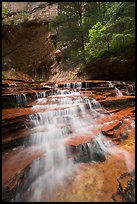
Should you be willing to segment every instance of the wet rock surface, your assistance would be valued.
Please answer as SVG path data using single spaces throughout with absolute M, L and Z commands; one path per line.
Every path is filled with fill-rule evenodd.
M 27 176 L 30 174 L 35 161 L 40 160 L 46 156 L 46 149 L 36 147 L 36 143 L 32 144 L 32 140 L 38 133 L 40 138 L 48 136 L 49 128 L 48 124 L 52 123 L 53 118 L 58 116 L 56 127 L 56 131 L 62 131 L 67 136 L 63 140 L 64 147 L 67 148 L 67 154 L 65 153 L 68 158 L 72 158 L 76 169 L 77 175 L 74 179 L 72 174 L 66 183 L 67 195 L 65 188 L 63 192 L 60 188 L 53 197 L 52 201 L 118 201 L 134 200 L 133 192 L 131 198 L 127 198 L 128 186 L 126 190 L 122 190 L 120 195 L 117 190 L 118 186 L 117 180 L 120 175 L 126 172 L 134 169 L 135 127 L 134 123 L 135 117 L 135 105 L 134 88 L 130 88 L 133 83 L 113 82 L 114 87 L 110 87 L 110 82 L 106 81 L 95 81 L 67 82 L 58 84 L 50 83 L 41 83 L 18 81 L 12 81 L 12 87 L 10 80 L 3 80 L 3 93 L 2 128 L 3 133 L 2 138 L 3 149 L 2 162 L 2 173 L 3 201 L 17 200 L 17 194 L 23 193 L 23 197 L 19 196 L 19 200 L 31 200 L 26 192 L 31 182 L 31 177 Z M 52 149 L 56 149 L 58 155 L 58 147 L 60 146 L 61 140 L 58 138 L 60 142 L 50 144 Z M 42 191 L 40 201 L 51 201 L 47 196 Z M 43 125 L 43 119 L 48 121 L 47 126 L 47 130 Z M 81 176 L 82 186 L 77 185 Z M 118 96 L 115 87 L 119 88 L 120 92 Z M 72 117 L 75 111 L 76 115 L 73 122 Z M 131 191 L 133 191 L 134 185 L 132 180 Z M 106 181 L 99 180 L 102 178 L 106 179 Z M 28 179 L 27 185 L 24 181 Z M 68 114 L 64 117 L 63 113 Z M 117 192 L 115 196 L 111 195 Z M 50 116 L 49 112 L 53 113 Z M 75 123 L 78 129 L 75 128 Z M 43 166 L 40 170 L 43 171 Z M 96 181 L 93 178 L 95 175 Z M 38 127 L 35 122 L 39 124 Z
M 119 201 L 119 197 L 120 197 L 122 202 L 135 202 L 135 170 L 134 170 L 131 172 L 125 173 L 120 176 L 117 180 L 119 185 L 117 191 L 117 192 L 112 195 L 112 198 L 116 203 L 118 199 Z

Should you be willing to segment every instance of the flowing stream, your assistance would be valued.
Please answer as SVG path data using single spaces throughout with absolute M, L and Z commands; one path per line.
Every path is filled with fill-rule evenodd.
M 77 145 L 76 153 L 80 153 L 84 151 L 88 152 L 88 157 L 90 157 L 90 162 L 95 160 L 93 156 L 94 151 L 102 153 L 104 157 L 108 154 L 115 154 L 119 153 L 122 154 L 127 155 L 127 151 L 118 150 L 110 145 L 110 143 L 105 142 L 105 137 L 100 134 L 94 132 L 101 128 L 103 124 L 99 124 L 97 120 L 104 117 L 104 113 L 101 109 L 101 105 L 94 99 L 90 99 L 86 97 L 82 97 L 80 90 L 80 83 L 78 84 L 74 84 L 74 87 L 79 89 L 70 90 L 68 89 L 57 89 L 55 93 L 45 98 L 41 98 L 37 97 L 36 103 L 32 108 L 35 110 L 39 110 L 35 114 L 29 115 L 30 119 L 34 126 L 35 132 L 29 136 L 29 143 L 36 151 L 39 150 L 43 151 L 43 157 L 33 162 L 30 169 L 27 180 L 27 190 L 21 194 L 16 195 L 15 201 L 21 201 L 23 200 L 32 202 L 39 201 L 54 201 L 54 195 L 61 189 L 65 188 L 65 186 L 75 171 L 75 167 L 77 162 L 82 161 L 78 157 L 74 157 L 68 152 L 71 152 L 71 142 L 73 146 L 73 139 L 79 139 L 79 137 L 83 138 L 87 137 L 91 137 L 90 141 L 86 142 L 82 145 Z M 70 88 L 70 83 L 65 86 Z M 127 160 L 130 157 L 125 156 Z M 96 141 L 94 145 L 92 141 Z M 87 157 L 84 159 L 87 160 Z M 42 96 L 44 97 L 44 93 Z
M 86 97 L 82 97 L 79 91 L 72 91 L 65 89 L 67 90 L 57 90 L 56 94 L 49 96 L 46 98 L 38 98 L 36 104 L 32 108 L 36 110 L 42 109 L 42 112 L 38 112 L 35 114 L 29 116 L 34 125 L 34 128 L 36 128 L 36 132 L 31 135 L 29 141 L 31 146 L 35 148 L 40 149 L 44 152 L 45 156 L 40 160 L 35 161 L 32 165 L 29 174 L 29 180 L 34 180 L 30 177 L 35 177 L 34 181 L 31 184 L 28 189 L 28 192 L 31 192 L 29 198 L 30 201 L 40 201 L 42 196 L 45 195 L 48 201 L 52 198 L 53 192 L 55 193 L 57 189 L 65 185 L 65 181 L 70 177 L 73 172 L 74 168 L 74 158 L 68 156 L 67 154 L 69 147 L 66 142 L 71 138 L 88 135 L 92 135 L 92 132 L 100 126 L 96 122 L 97 118 L 103 117 L 103 115 L 100 111 L 100 104 L 94 99 L 90 99 Z M 21 200 L 20 195 L 16 195 L 16 200 Z M 79 88 L 81 84 L 74 84 L 75 88 Z M 69 86 L 67 83 L 67 87 Z M 43 108 L 45 109 L 43 112 Z

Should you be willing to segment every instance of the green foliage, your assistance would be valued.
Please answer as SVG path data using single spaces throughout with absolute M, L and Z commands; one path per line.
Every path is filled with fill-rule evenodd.
M 98 45 L 98 47 L 101 43 L 102 45 L 102 41 L 105 35 L 105 32 L 103 31 L 106 31 L 106 27 L 101 24 L 101 22 L 97 22 L 90 30 L 89 28 L 89 36 L 88 34 L 89 39 L 89 43 L 93 45 L 91 46 Z
M 28 13 L 24 11 L 21 12 L 17 14 L 11 18 L 10 23 L 12 25 L 17 25 L 21 23 L 26 23 L 28 20 Z
M 95 40 L 102 37 L 104 33 L 104 32 L 106 29 L 107 28 L 100 23 L 102 22 L 98 22 L 93 26 L 92 27 L 89 31 L 89 36 L 90 40 L 94 41 Z
M 89 51 L 90 56 L 96 56 L 99 52 L 104 46 L 104 38 L 106 34 L 105 33 L 105 32 L 107 28 L 100 23 L 102 22 L 97 22 L 90 30 L 89 28 L 89 33 L 88 38 L 89 36 L 89 42 L 85 45 L 85 49 L 88 53 Z
M 4 6 L 4 2 L 2 2 L 2 18 L 8 17 L 7 16 L 11 11 Z
M 52 31 L 56 32 L 58 40 L 57 45 L 62 51 L 62 65 L 64 66 L 66 62 L 70 67 L 76 63 L 82 64 L 91 58 L 95 59 L 104 55 L 108 55 L 118 50 L 123 49 L 127 46 L 131 44 L 135 41 L 135 2 L 58 2 L 58 15 L 55 21 L 50 24 L 50 27 Z
M 130 31 L 131 30 L 133 32 L 135 28 L 135 2 L 116 2 L 109 4 L 108 8 L 105 14 L 106 22 L 106 26 L 109 27 L 112 32 L 118 33 L 122 33 L 126 31 Z
M 94 11 L 94 17 L 97 10 L 95 7 L 96 3 L 82 2 L 62 2 L 58 3 L 58 11 L 59 15 L 57 17 L 55 21 L 50 24 L 50 28 L 56 32 L 58 39 L 58 43 L 56 44 L 60 44 L 60 48 L 62 48 L 62 51 L 63 61 L 67 63 L 70 59 L 75 65 L 75 62 L 80 63 L 85 63 L 85 53 L 84 46 L 88 39 L 88 30 L 95 21 L 95 18 L 89 18 L 89 16 L 93 16 L 93 12 L 91 11 Z
M 88 54 L 87 53 L 87 58 L 92 58 L 94 59 L 110 53 L 115 52 L 120 49 L 123 49 L 130 44 L 132 44 L 135 40 L 135 36 L 134 32 L 135 28 L 135 6 L 134 2 L 100 2 L 100 17 L 99 15 L 100 22 L 97 23 L 89 29 L 89 35 L 88 33 L 89 41 L 86 45 L 85 48 Z
M 112 37 L 111 44 L 111 50 L 114 51 L 121 50 L 129 46 L 130 45 L 134 44 L 135 43 L 135 39 L 133 35 L 131 34 L 118 34 L 114 33 Z
M 16 13 L 16 14 L 11 16 L 10 19 L 10 24 L 13 25 L 17 25 L 21 23 L 26 23 L 28 19 L 28 15 L 30 15 L 25 11 L 21 11 L 23 12 Z M 4 2 L 2 2 L 2 18 L 5 18 L 9 16 L 9 15 L 12 11 L 8 9 L 4 6 Z
M 36 77 L 36 81 L 39 82 L 44 82 L 44 80 L 40 78 L 37 79 Z

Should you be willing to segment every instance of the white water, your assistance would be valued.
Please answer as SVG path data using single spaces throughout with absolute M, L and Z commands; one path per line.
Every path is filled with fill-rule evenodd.
M 27 104 L 27 99 L 26 94 L 23 94 L 24 100 L 25 100 L 25 104 Z
M 80 82 L 76 82 L 72 83 L 68 83 L 64 84 L 64 88 L 70 88 L 77 89 L 81 89 L 82 87 L 82 83 Z
M 100 126 L 96 122 L 96 118 L 105 116 L 96 110 L 101 107 L 99 103 L 94 99 L 90 100 L 87 98 L 82 98 L 80 92 L 65 90 L 58 90 L 56 95 L 49 96 L 44 99 L 37 100 L 37 103 L 42 102 L 44 104 L 38 104 L 34 105 L 32 109 L 43 108 L 43 106 L 46 110 L 42 112 L 39 112 L 33 115 L 30 115 L 30 119 L 34 122 L 33 123 L 37 131 L 30 136 L 30 144 L 39 150 L 43 151 L 46 157 L 42 156 L 42 160 L 37 160 L 32 166 L 29 175 L 30 181 L 32 177 L 37 177 L 31 184 L 28 190 L 30 192 L 29 201 L 40 201 L 44 198 L 44 201 L 51 201 L 53 196 L 59 188 L 65 186 L 67 179 L 71 178 L 74 168 L 74 162 L 72 158 L 68 158 L 67 151 L 65 143 L 70 137 L 83 136 L 86 134 L 92 134 L 92 132 Z M 48 105 L 48 101 L 56 101 L 56 104 L 52 105 Z M 56 107 L 56 109 L 53 108 Z M 45 198 L 42 197 L 45 196 Z
M 89 88 L 89 82 L 85 82 L 86 84 L 86 88 Z
M 116 96 L 123 96 L 122 92 L 117 88 L 115 87 L 116 92 Z
M 94 139 L 99 143 L 99 144 L 101 148 L 105 153 L 116 156 L 122 155 L 126 165 L 128 171 L 131 171 L 131 165 L 133 162 L 133 160 L 130 154 L 127 150 L 125 150 L 122 148 L 120 148 L 114 145 L 113 144 L 111 140 L 109 141 L 104 138 L 106 137 L 103 137 L 101 133 Z
M 46 92 L 36 92 L 36 95 L 37 99 L 41 98 L 46 97 Z
M 17 105 L 17 106 L 21 107 L 19 106 L 27 105 L 27 98 L 25 94 L 19 94 L 15 95 L 15 102 Z
M 113 88 L 114 86 L 111 81 L 108 81 L 109 85 L 109 88 Z
M 116 87 L 113 85 L 111 81 L 108 81 L 109 85 L 109 88 L 115 88 L 116 96 L 123 96 L 122 92 Z
M 110 154 L 115 155 L 122 154 L 125 159 L 126 164 L 129 169 L 131 158 L 127 151 L 118 148 L 112 145 L 111 140 L 110 142 L 106 141 L 104 136 L 100 135 L 95 135 L 94 131 L 103 126 L 105 124 L 98 124 L 97 119 L 104 116 L 104 114 L 100 113 L 101 106 L 95 99 L 83 98 L 81 97 L 81 93 L 77 91 L 61 90 L 57 90 L 57 94 L 49 96 L 46 98 L 37 99 L 37 104 L 33 106 L 34 111 L 38 109 L 43 111 L 29 116 L 34 125 L 36 132 L 30 135 L 30 144 L 35 147 L 38 151 L 40 150 L 43 152 L 42 159 L 39 159 L 33 162 L 29 173 L 28 179 L 31 180 L 30 185 L 27 191 L 30 202 L 48 201 L 52 201 L 53 197 L 61 187 L 61 192 L 65 186 L 65 185 L 71 177 L 74 172 L 75 167 L 73 158 L 68 157 L 66 145 L 67 140 L 71 137 L 82 136 L 89 134 L 97 137 L 94 139 L 97 141 L 100 147 L 106 154 Z M 91 143 L 86 143 L 90 150 L 92 150 Z M 87 149 L 86 144 L 83 144 L 83 147 Z M 49 102 L 53 102 L 54 100 L 55 104 L 49 104 Z M 45 108 L 45 111 L 42 110 Z

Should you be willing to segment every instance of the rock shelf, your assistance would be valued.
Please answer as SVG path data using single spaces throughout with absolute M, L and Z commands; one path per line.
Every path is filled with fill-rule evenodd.
M 49 132 L 48 125 L 47 130 L 43 127 L 35 127 L 34 122 L 35 120 L 42 121 L 43 113 L 47 114 L 47 119 L 49 116 L 49 122 L 54 115 L 55 114 L 63 114 L 69 110 L 73 110 L 72 117 L 75 112 L 75 120 L 88 121 L 92 116 L 93 124 L 90 123 L 86 125 L 87 133 L 81 132 L 80 134 L 80 125 L 78 131 L 73 129 L 69 123 L 69 117 L 64 120 L 64 122 L 56 124 L 55 129 L 63 131 L 70 136 L 63 139 L 64 146 L 68 149 L 68 157 L 73 158 L 76 163 L 90 162 L 94 160 L 98 162 L 103 162 L 104 164 L 103 170 L 106 174 L 108 166 L 105 163 L 107 159 L 109 164 L 111 156 L 107 156 L 100 151 L 100 155 L 96 150 L 99 144 L 94 142 L 99 135 L 104 138 L 103 143 L 105 144 L 109 143 L 113 146 L 119 147 L 119 149 L 123 148 L 131 154 L 133 159 L 129 166 L 130 170 L 134 168 L 135 128 L 134 124 L 135 118 L 135 97 L 132 89 L 131 96 L 128 91 L 128 95 L 117 96 L 112 87 L 109 87 L 109 83 L 106 81 L 100 81 L 62 82 L 57 85 L 53 83 L 39 83 L 19 81 L 13 81 L 6 79 L 8 80 L 3 80 L 3 101 L 4 107 L 2 111 L 2 142 L 3 146 L 2 165 L 2 174 L 3 200 L 11 201 L 19 190 L 21 189 L 17 187 L 23 182 L 24 177 L 35 161 L 41 160 L 42 158 L 46 157 L 46 149 L 36 148 L 31 143 L 29 137 L 33 138 L 37 134 Z M 114 86 L 120 87 L 123 93 L 126 93 L 129 84 L 113 82 Z M 25 96 L 26 104 L 21 106 L 17 105 L 16 100 L 18 95 Z M 113 167 L 112 171 L 115 172 L 115 168 L 119 168 L 119 176 L 127 170 L 123 165 L 120 171 L 120 165 L 116 167 Z M 111 195 L 116 191 L 116 182 L 114 183 L 115 188 L 111 190 Z M 85 168 L 87 172 L 86 165 L 80 172 L 80 176 L 84 174 L 84 168 Z M 89 144 L 95 146 L 94 150 L 93 146 L 89 152 Z M 112 154 L 112 161 L 116 160 L 115 155 Z M 98 168 L 99 163 L 93 166 L 93 169 Z M 72 200 L 77 201 L 77 195 Z M 109 200 L 112 201 L 109 192 Z M 10 102 L 14 104 L 9 107 Z M 84 110 L 84 115 L 80 112 Z M 70 186 L 73 186 L 73 182 L 71 182 Z M 14 102 L 10 99 L 15 98 Z M 51 116 L 47 113 L 52 112 Z M 70 192 L 69 186 L 67 190 Z M 55 200 L 59 200 L 57 196 Z M 115 181 L 117 177 L 115 174 Z M 121 155 L 118 157 L 122 158 Z M 73 195 L 72 191 L 70 194 Z

